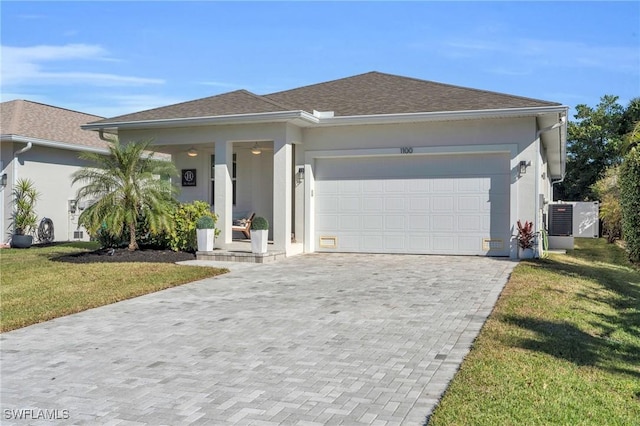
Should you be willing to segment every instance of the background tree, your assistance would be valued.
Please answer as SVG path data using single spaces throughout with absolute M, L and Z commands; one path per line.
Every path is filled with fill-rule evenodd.
M 115 237 L 122 237 L 126 230 L 129 236 L 129 250 L 139 249 L 136 239 L 136 223 L 144 218 L 151 232 L 171 229 L 170 213 L 176 189 L 167 178 L 178 174 L 172 162 L 154 159 L 150 150 L 150 141 L 130 143 L 123 145 L 116 139 L 109 147 L 110 154 L 83 153 L 80 157 L 94 164 L 79 170 L 73 174 L 73 183 L 79 182 L 86 185 L 78 190 L 77 199 L 96 200 L 93 204 L 84 210 L 79 218 L 79 223 L 87 228 L 90 234 L 95 235 L 101 230 Z
M 571 201 L 583 201 L 596 199 L 592 187 L 597 180 L 601 178 L 608 167 L 614 166 L 621 163 L 620 147 L 623 137 L 622 120 L 625 109 L 617 102 L 618 96 L 606 95 L 601 98 L 599 105 L 594 108 L 581 104 L 576 106 L 575 122 L 569 122 L 568 127 L 567 154 L 567 162 L 565 180 L 558 186 L 558 199 Z
M 622 237 L 622 208 L 620 202 L 620 193 L 619 174 L 620 166 L 615 166 L 606 170 L 605 175 L 594 184 L 592 188 L 595 195 L 600 201 L 599 217 L 602 221 L 602 233 L 607 236 L 607 242 L 612 243 Z
M 631 261 L 636 263 L 640 263 L 640 120 L 635 125 L 634 129 L 628 136 L 626 147 L 627 152 L 624 158 L 624 162 L 620 168 L 620 197 L 622 209 L 623 237 L 626 243 L 626 247 Z

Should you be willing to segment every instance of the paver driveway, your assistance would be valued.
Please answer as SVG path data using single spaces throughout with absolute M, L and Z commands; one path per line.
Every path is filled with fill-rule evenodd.
M 15 415 L 31 417 L 58 417 L 59 424 L 167 424 L 171 425 L 194 424 L 228 425 L 395 424 L 420 425 L 427 419 L 490 312 L 515 263 L 507 260 L 473 257 L 314 254 L 285 259 L 276 263 L 241 268 L 228 274 L 2 334 L 2 424 L 36 424 L 40 422 L 14 420 Z

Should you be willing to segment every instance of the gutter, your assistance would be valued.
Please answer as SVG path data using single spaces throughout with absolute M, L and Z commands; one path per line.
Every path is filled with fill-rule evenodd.
M 72 144 L 48 140 L 24 136 L 10 135 L 0 135 L 0 140 L 5 141 L 23 143 L 28 145 L 13 155 L 19 155 L 29 150 L 34 145 L 42 146 L 75 151 L 79 151 L 101 153 L 106 153 L 110 152 L 107 148 L 103 148 L 83 145 Z
M 230 124 L 257 123 L 300 120 L 308 126 L 329 126 L 352 125 L 398 123 L 426 121 L 434 121 L 457 120 L 485 118 L 502 118 L 566 112 L 567 106 L 554 106 L 552 107 L 535 107 L 461 111 L 445 111 L 410 113 L 328 117 L 311 114 L 303 110 L 283 111 L 252 114 L 241 114 L 217 116 L 195 117 L 113 122 L 98 122 L 81 125 L 82 130 L 104 131 L 104 129 L 170 127 L 177 127 Z
M 176 127 L 230 124 L 275 122 L 280 121 L 290 121 L 298 119 L 302 120 L 311 124 L 317 124 L 320 120 L 311 114 L 301 110 L 295 111 L 284 111 L 250 114 L 240 114 L 216 116 L 177 118 L 166 119 L 146 120 L 100 123 L 100 122 L 81 125 L 81 129 L 86 130 L 104 131 L 106 129 L 113 128 L 117 129 L 124 128 Z

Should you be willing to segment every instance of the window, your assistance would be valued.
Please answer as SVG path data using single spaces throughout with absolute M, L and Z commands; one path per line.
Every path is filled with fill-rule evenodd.
M 236 186 L 237 166 L 236 155 L 234 152 L 232 163 L 232 193 L 233 205 L 236 205 Z M 215 155 L 211 155 L 211 204 L 213 205 L 215 201 Z

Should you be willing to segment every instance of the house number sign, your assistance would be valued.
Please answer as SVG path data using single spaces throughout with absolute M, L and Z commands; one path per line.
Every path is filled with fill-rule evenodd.
M 188 186 L 196 186 L 196 169 L 182 169 L 182 185 L 183 187 Z
M 401 147 L 400 150 L 401 154 L 412 154 L 413 152 L 413 148 L 411 147 Z

